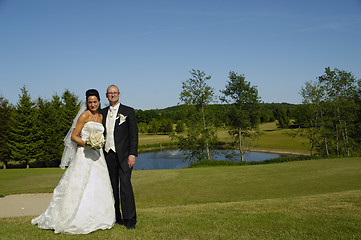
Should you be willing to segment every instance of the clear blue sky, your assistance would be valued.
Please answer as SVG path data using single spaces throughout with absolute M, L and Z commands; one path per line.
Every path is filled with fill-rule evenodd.
M 324 73 L 324 67 L 336 68 L 353 73 L 355 77 L 361 78 L 361 0 L 251 0 L 247 1 L 235 0 L 155 0 L 151 1 L 109 0 L 0 0 L 0 95 L 15 105 L 18 101 L 21 87 L 25 84 L 33 100 L 39 97 L 50 100 L 55 93 L 62 94 L 66 88 L 73 92 L 83 100 L 85 91 L 90 88 L 96 88 L 101 92 L 102 102 L 105 103 L 105 90 L 108 85 L 115 84 L 120 87 L 122 103 L 144 110 L 173 106 L 178 103 L 181 90 L 181 83 L 191 77 L 189 70 L 198 69 L 213 77 L 209 82 L 217 93 L 226 86 L 229 70 L 245 75 L 246 80 L 257 86 L 262 102 L 275 102 L 301 103 L 302 99 L 299 92 L 306 81 L 314 80 Z

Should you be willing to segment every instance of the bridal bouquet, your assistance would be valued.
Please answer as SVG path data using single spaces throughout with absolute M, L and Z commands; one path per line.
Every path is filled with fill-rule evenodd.
M 103 134 L 99 132 L 91 132 L 89 136 L 86 141 L 86 146 L 94 150 L 98 150 L 102 148 L 104 146 L 105 140 Z

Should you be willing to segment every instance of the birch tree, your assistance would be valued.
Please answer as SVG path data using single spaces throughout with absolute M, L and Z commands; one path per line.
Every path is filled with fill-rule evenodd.
M 173 137 L 177 140 L 181 151 L 184 152 L 188 161 L 200 161 L 206 159 L 211 160 L 214 153 L 214 147 L 217 141 L 216 131 L 209 117 L 208 106 L 214 99 L 214 89 L 208 85 L 207 81 L 211 80 L 211 76 L 207 76 L 203 71 L 193 69 L 191 72 L 192 77 L 182 83 L 182 90 L 180 94 L 180 101 L 186 106 L 187 118 L 186 122 L 187 130 L 185 135 L 180 135 L 174 134 Z
M 318 77 L 316 81 L 312 81 L 306 82 L 305 87 L 302 88 L 301 93 L 303 100 L 303 104 L 309 105 L 309 124 L 305 126 L 308 138 L 310 139 L 311 145 L 315 147 L 318 153 L 322 155 L 329 155 L 333 154 L 350 156 L 353 148 L 357 147 L 353 138 L 351 137 L 357 123 L 357 113 L 361 107 L 356 102 L 358 90 L 357 79 L 349 72 L 343 71 L 336 68 L 332 70 L 328 67 L 323 75 Z
M 256 86 L 251 86 L 251 83 L 245 80 L 245 76 L 231 71 L 229 74 L 229 80 L 226 85 L 224 90 L 221 90 L 222 95 L 221 101 L 232 105 L 232 107 L 228 113 L 230 121 L 229 126 L 230 128 L 229 133 L 234 137 L 234 141 L 238 146 L 241 156 L 243 162 L 245 153 L 249 150 L 250 144 L 250 140 L 255 136 L 256 132 L 254 129 L 256 129 L 259 123 L 259 116 L 260 100 L 258 95 L 258 91 Z

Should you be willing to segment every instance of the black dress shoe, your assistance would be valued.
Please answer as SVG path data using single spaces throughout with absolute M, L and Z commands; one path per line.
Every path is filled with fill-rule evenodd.
M 135 224 L 128 223 L 126 227 L 128 230 L 134 230 L 135 228 Z
M 122 220 L 118 221 L 116 221 L 116 225 L 117 224 L 121 225 L 126 226 L 126 223 Z

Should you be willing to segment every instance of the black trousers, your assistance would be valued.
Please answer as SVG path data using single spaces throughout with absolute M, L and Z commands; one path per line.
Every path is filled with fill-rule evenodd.
M 126 172 L 121 169 L 116 153 L 112 150 L 107 153 L 105 153 L 105 157 L 107 164 L 114 196 L 115 204 L 115 210 L 116 220 L 118 223 L 123 222 L 126 224 L 136 224 L 136 211 L 134 195 L 132 186 L 131 181 L 131 177 L 132 169 Z M 120 204 L 122 211 L 120 213 Z

